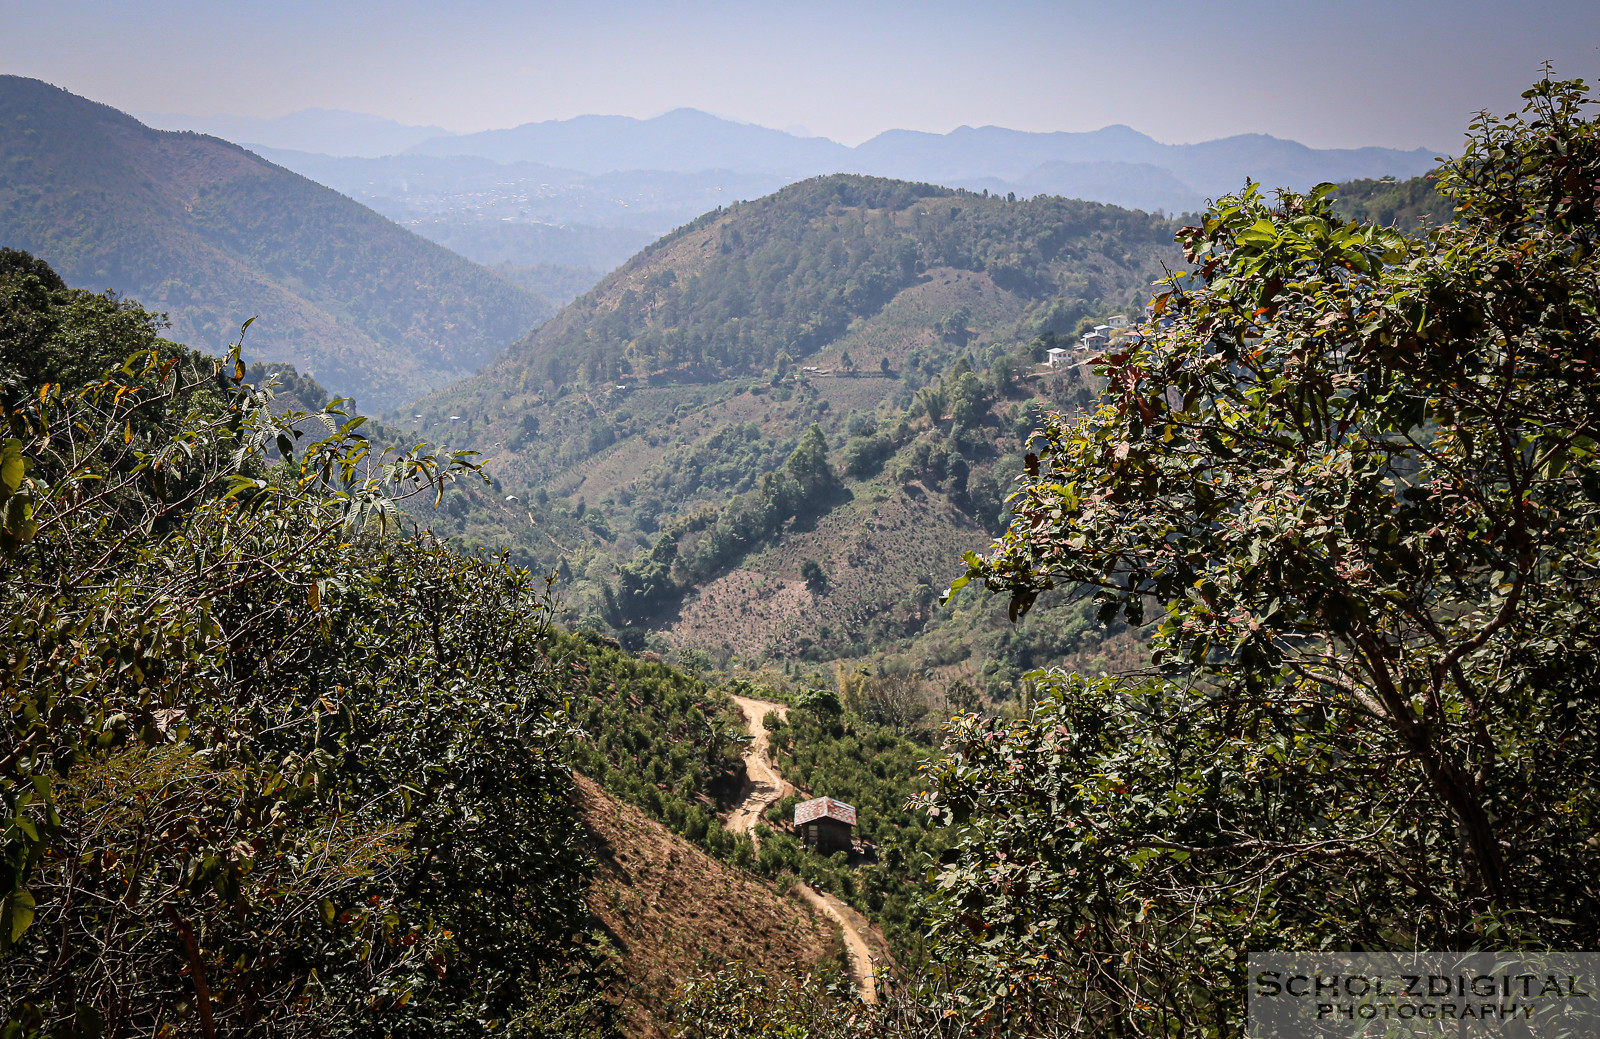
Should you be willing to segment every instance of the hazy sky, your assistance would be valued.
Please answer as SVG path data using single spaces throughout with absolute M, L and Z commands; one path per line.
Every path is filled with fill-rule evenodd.
M 0 0 L 0 72 L 32 76 L 129 111 L 276 116 L 307 107 L 342 108 L 464 131 L 591 113 L 649 116 L 682 105 L 777 128 L 796 126 L 851 144 L 894 126 L 943 132 L 965 123 L 1033 130 L 1084 130 L 1122 122 L 1171 143 L 1262 131 L 1319 146 L 1381 145 L 1452 150 L 1472 112 L 1485 107 L 1507 112 L 1547 58 L 1561 76 L 1600 79 L 1600 0 L 1343 0 L 1256 2 L 1145 0 L 873 3 L 869 0 L 745 0 L 739 3 L 545 2 L 359 3 L 336 0 L 86 2 L 82 0 Z

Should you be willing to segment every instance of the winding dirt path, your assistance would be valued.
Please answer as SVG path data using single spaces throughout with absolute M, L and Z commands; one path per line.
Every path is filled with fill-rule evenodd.
M 725 826 L 734 832 L 748 834 L 754 844 L 759 841 L 753 829 L 771 805 L 794 791 L 793 786 L 785 782 L 770 761 L 768 733 L 763 723 L 766 713 L 773 711 L 787 719 L 787 707 L 781 704 L 734 696 L 751 735 L 743 756 L 750 785 L 745 797 L 730 813 Z M 871 925 L 858 911 L 829 893 L 816 891 L 802 881 L 794 887 L 802 897 L 838 924 L 846 946 L 852 976 L 865 1003 L 877 1003 L 873 963 L 868 938 Z
M 873 1004 L 877 1002 L 873 961 L 867 938 L 871 925 L 859 912 L 830 893 L 816 891 L 804 882 L 796 882 L 795 890 L 838 924 L 846 946 L 852 976 L 864 1003 Z
M 762 721 L 766 714 L 774 710 L 786 721 L 787 707 L 780 704 L 733 696 L 743 715 L 752 740 L 746 745 L 743 757 L 750 786 L 743 800 L 729 814 L 725 828 L 737 833 L 749 834 L 753 842 L 759 843 L 753 829 L 772 804 L 793 792 L 793 787 L 785 782 L 770 761 L 768 733 Z

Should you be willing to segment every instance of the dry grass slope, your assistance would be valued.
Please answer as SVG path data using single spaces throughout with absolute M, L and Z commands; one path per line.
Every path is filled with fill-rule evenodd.
M 588 895 L 589 906 L 619 948 L 624 984 L 617 994 L 623 1009 L 627 1036 L 651 1039 L 668 1035 L 667 1002 L 679 982 L 697 969 L 737 960 L 767 970 L 810 970 L 824 963 L 836 965 L 842 952 L 836 927 L 806 906 L 779 893 L 770 885 L 711 857 L 634 808 L 612 798 L 586 777 L 576 776 L 576 797 L 600 869 Z
M 855 499 L 819 518 L 811 529 L 792 529 L 778 544 L 748 558 L 744 566 L 716 578 L 685 603 L 667 634 L 675 648 L 726 646 L 744 658 L 797 653 L 796 639 L 825 627 L 842 632 L 857 631 L 890 608 L 922 579 L 941 592 L 962 552 L 983 547 L 988 536 L 967 516 L 936 495 L 913 496 L 900 488 L 870 483 L 851 484 Z M 799 571 L 806 559 L 817 560 L 829 578 L 824 594 L 811 593 Z

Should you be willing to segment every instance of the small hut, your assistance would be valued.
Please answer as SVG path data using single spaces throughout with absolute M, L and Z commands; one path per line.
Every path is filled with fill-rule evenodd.
M 856 822 L 856 808 L 845 803 L 826 796 L 801 803 L 795 807 L 794 823 L 804 845 L 822 854 L 830 854 L 836 851 L 850 852 L 852 829 Z

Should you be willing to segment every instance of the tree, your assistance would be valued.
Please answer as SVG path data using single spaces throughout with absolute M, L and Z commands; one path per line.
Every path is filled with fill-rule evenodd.
M 831 717 L 838 715 L 844 710 L 837 691 L 823 687 L 802 690 L 796 694 L 793 702 L 795 707 Z M 775 713 L 768 717 L 778 717 Z
M 47 263 L 19 250 L 0 247 L 0 379 L 26 398 L 44 382 L 53 381 L 76 387 L 98 377 L 136 353 L 158 350 L 168 358 L 186 352 L 158 337 L 162 321 L 131 302 L 112 295 L 70 289 Z
M 809 496 L 830 490 L 839 482 L 829 463 L 826 437 L 818 424 L 812 424 L 802 438 L 800 443 L 787 461 L 785 467 L 787 472 L 796 482 L 804 494 Z
M 961 712 L 975 712 L 980 710 L 983 706 L 981 693 L 974 685 L 964 679 L 957 679 L 949 684 L 945 692 L 947 702 L 951 708 Z
M 1179 234 L 1194 273 L 1173 278 L 1143 339 L 1102 362 L 1109 388 L 1096 412 L 1047 419 L 1008 533 L 951 588 L 975 579 L 1010 596 L 1014 617 L 1050 587 L 1093 590 L 1102 620 L 1157 618 L 1150 644 L 1160 677 L 1142 684 L 1040 675 L 1041 700 L 1023 723 L 958 719 L 927 805 L 945 819 L 971 820 L 960 856 L 941 878 L 944 952 L 976 977 L 1016 984 L 1016 996 L 978 1002 L 1026 1018 L 1041 984 L 1071 983 L 1094 1012 L 1143 1026 L 1220 1028 L 1227 1008 L 1200 995 L 1228 989 L 1244 949 L 1268 947 L 1587 947 L 1600 938 L 1599 857 L 1590 821 L 1600 816 L 1600 634 L 1595 565 L 1600 553 L 1600 316 L 1596 305 L 1600 130 L 1582 116 L 1583 84 L 1545 80 L 1528 92 L 1525 117 L 1474 122 L 1464 154 L 1437 173 L 1458 217 L 1419 240 L 1336 217 L 1329 185 L 1269 202 L 1254 185 Z
M 988 414 L 988 391 L 980 377 L 968 369 L 949 381 L 947 394 L 951 416 L 955 423 L 968 427 L 979 425 Z
M 875 676 L 863 666 L 853 674 L 844 676 L 841 681 L 843 701 L 847 709 L 871 724 L 884 726 L 902 734 L 914 728 L 931 710 L 925 684 L 920 674 L 902 669 L 889 670 Z
M 808 589 L 814 594 L 821 594 L 826 590 L 828 582 L 826 575 L 818 562 L 812 559 L 806 559 L 801 565 L 800 569 L 801 575 L 805 581 Z
M 0 993 L 0 1023 L 7 1034 L 244 1034 L 478 1035 L 521 1010 L 559 1011 L 544 998 L 599 1008 L 560 979 L 591 972 L 582 902 L 589 861 L 574 830 L 561 677 L 547 653 L 551 604 L 542 583 L 503 561 L 463 557 L 426 532 L 402 532 L 397 500 L 474 474 L 464 457 L 378 450 L 336 403 L 314 413 L 282 408 L 271 383 L 252 387 L 239 345 L 217 360 L 153 338 L 156 319 L 129 302 L 63 291 L 32 267 L 30 290 L 0 308 L 0 362 L 33 389 L 6 402 L 0 457 L 0 654 Z M 72 386 L 90 345 L 113 365 Z
M 858 479 L 864 479 L 872 475 L 894 451 L 895 446 L 892 438 L 885 435 L 872 435 L 850 438 L 842 454 L 842 462 L 845 473 Z
M 970 310 L 964 306 L 956 306 L 934 322 L 934 332 L 944 341 L 963 346 L 971 336 L 968 326 L 972 320 Z
M 931 425 L 937 426 L 940 421 L 945 417 L 949 402 L 949 398 L 942 384 L 924 387 L 917 392 L 915 399 L 928 416 Z

